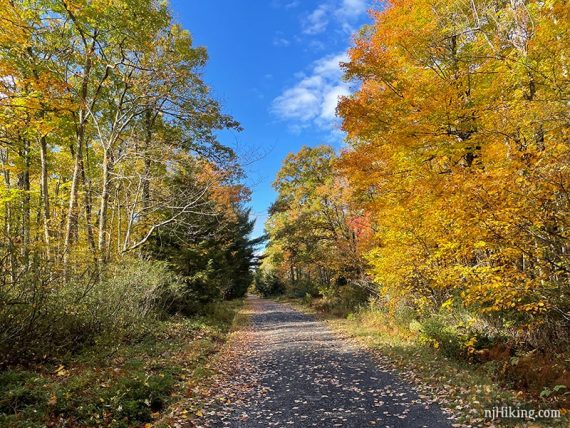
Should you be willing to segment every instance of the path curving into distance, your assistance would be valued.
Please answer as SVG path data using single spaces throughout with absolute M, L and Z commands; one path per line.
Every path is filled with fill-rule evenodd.
M 242 333 L 248 337 L 234 345 L 234 364 L 240 388 L 235 388 L 236 378 L 216 387 L 217 400 L 212 400 L 198 426 L 211 427 L 380 427 L 446 428 L 452 426 L 437 406 L 423 402 L 411 386 L 392 373 L 379 367 L 369 355 L 348 340 L 331 331 L 326 324 L 283 304 L 250 296 L 247 304 L 251 313 L 251 325 Z M 248 385 L 239 399 L 229 401 L 228 396 L 236 396 L 235 390 Z

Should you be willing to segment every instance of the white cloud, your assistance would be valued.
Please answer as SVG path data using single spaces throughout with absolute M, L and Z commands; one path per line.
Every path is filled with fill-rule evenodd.
M 290 46 L 292 42 L 291 42 L 290 38 L 286 37 L 286 36 L 283 32 L 279 31 L 277 31 L 274 36 L 273 41 L 273 45 L 279 47 L 286 47 Z
M 283 121 L 287 121 L 291 132 L 300 133 L 304 129 L 312 126 L 329 131 L 329 135 L 336 135 L 340 132 L 337 126 L 336 110 L 339 98 L 350 94 L 350 88 L 348 84 L 342 81 L 342 73 L 339 63 L 348 61 L 346 52 L 322 57 L 311 64 L 307 71 L 294 74 L 294 84 L 287 88 L 277 97 L 272 101 L 271 110 L 274 115 Z M 347 42 L 347 35 L 353 33 L 356 26 L 360 24 L 364 14 L 372 5 L 372 0 L 320 0 L 319 4 L 301 17 L 302 33 L 296 37 L 290 38 L 295 44 L 303 43 L 306 49 L 313 54 L 321 50 L 333 49 L 337 50 Z
M 302 23 L 303 34 L 312 36 L 324 33 L 328 29 L 332 22 L 336 23 L 345 32 L 353 32 L 354 29 L 352 25 L 356 19 L 366 12 L 370 5 L 371 0 L 326 0 L 310 13 L 303 18 Z
M 273 111 L 280 117 L 286 119 L 294 119 L 302 121 L 308 121 L 318 114 L 320 101 L 316 88 L 311 86 L 309 81 L 304 80 L 296 86 L 286 90 L 283 94 L 276 98 L 273 104 Z
M 300 4 L 300 0 L 285 1 L 275 0 L 272 3 L 272 7 L 277 8 L 282 8 L 287 10 L 295 8 L 299 6 Z
M 282 94 L 273 100 L 272 107 L 272 112 L 279 118 L 290 122 L 292 131 L 297 131 L 312 124 L 325 129 L 333 129 L 336 119 L 336 108 L 339 97 L 350 93 L 348 85 L 342 81 L 342 73 L 339 63 L 347 61 L 347 53 L 341 53 L 324 57 L 314 62 L 311 67 L 310 72 L 297 75 L 298 81 L 295 85 L 284 90 Z
M 343 0 L 341 5 L 338 10 L 338 14 L 343 15 L 346 17 L 355 17 L 360 15 L 367 11 L 369 5 L 367 0 Z
M 315 52 L 322 51 L 326 49 L 326 47 L 325 43 L 319 40 L 311 40 L 307 45 L 306 50 L 313 52 Z
M 289 40 L 284 37 L 278 36 L 276 36 L 273 40 L 273 45 L 279 47 L 288 47 L 291 43 Z
M 321 4 L 303 20 L 303 34 L 314 35 L 319 34 L 325 31 L 329 23 L 330 13 L 330 8 L 328 4 Z
M 348 61 L 348 57 L 347 53 L 339 53 L 341 54 L 327 56 L 316 61 L 313 68 L 314 74 L 328 77 L 333 78 L 339 78 L 342 76 L 342 72 L 340 68 L 340 63 Z
M 323 98 L 323 102 L 322 102 L 320 118 L 326 121 L 334 121 L 336 117 L 336 110 L 339 99 L 342 96 L 346 96 L 350 95 L 349 87 L 345 84 L 339 84 L 326 92 Z

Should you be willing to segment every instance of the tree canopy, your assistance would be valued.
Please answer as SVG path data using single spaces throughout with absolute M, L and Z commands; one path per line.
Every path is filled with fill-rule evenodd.
M 569 7 L 567 1 L 464 1 L 392 0 L 381 10 L 372 12 L 373 23 L 359 31 L 345 67 L 345 77 L 357 87 L 355 94 L 343 98 L 337 107 L 349 145 L 337 158 L 331 148 L 304 149 L 286 159 L 275 183 L 279 195 L 268 224 L 273 260 L 283 269 L 296 263 L 307 263 L 314 269 L 333 268 L 339 259 L 349 264 L 355 272 L 365 272 L 364 281 L 396 308 L 405 300 L 424 313 L 433 313 L 457 305 L 506 328 L 517 327 L 517 334 L 538 346 L 566 328 L 570 319 L 569 282 L 569 204 L 570 166 L 568 101 L 569 91 Z M 354 238 L 350 246 L 339 243 L 344 231 Z M 342 212 L 343 222 L 329 214 Z

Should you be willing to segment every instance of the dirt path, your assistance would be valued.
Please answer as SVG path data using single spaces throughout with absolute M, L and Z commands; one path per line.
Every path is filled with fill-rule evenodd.
M 330 330 L 325 323 L 297 311 L 286 305 L 250 296 L 248 301 L 252 316 L 250 329 L 244 332 L 248 340 L 238 340 L 233 349 L 234 378 L 216 387 L 217 398 L 201 419 L 200 426 L 215 427 L 313 427 L 419 427 L 440 428 L 451 427 L 450 423 L 436 406 L 421 402 L 411 386 L 387 371 L 380 369 L 366 353 Z

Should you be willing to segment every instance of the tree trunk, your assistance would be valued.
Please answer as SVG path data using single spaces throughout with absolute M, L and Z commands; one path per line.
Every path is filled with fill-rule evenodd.
M 107 260 L 107 222 L 110 181 L 110 174 L 112 166 L 112 160 L 108 148 L 105 148 L 104 152 L 103 161 L 102 190 L 100 203 L 99 218 L 98 245 L 99 256 L 101 264 L 105 264 Z
M 22 218 L 21 222 L 22 254 L 24 263 L 27 267 L 29 258 L 30 230 L 31 207 L 30 204 L 31 199 L 30 196 L 30 144 L 28 139 L 23 139 L 22 143 L 23 143 L 20 153 L 20 157 L 24 160 L 24 168 L 18 177 L 18 187 L 23 193 L 21 205 L 21 210 Z
M 151 160 L 149 155 L 149 151 L 151 146 L 152 138 L 152 129 L 153 123 L 152 114 L 149 108 L 145 113 L 145 126 L 146 130 L 145 137 L 145 144 L 144 151 L 145 149 L 144 170 L 144 177 L 142 193 L 142 200 L 143 208 L 148 208 L 150 204 L 150 184 L 151 164 Z
M 81 176 L 85 191 L 85 196 L 84 200 L 86 221 L 86 233 L 89 247 L 94 255 L 94 263 L 97 264 L 96 245 L 94 235 L 94 226 L 92 222 L 92 206 L 93 206 L 91 181 L 87 174 L 88 170 L 82 161 L 81 168 Z M 89 147 L 87 143 L 85 146 L 85 160 L 89 166 Z
M 64 272 L 68 273 L 69 256 L 73 232 L 77 224 L 77 220 L 76 205 L 80 179 L 80 174 L 82 159 L 83 139 L 84 131 L 80 130 L 78 134 L 75 150 L 75 156 L 74 169 L 72 179 L 72 183 L 70 191 L 68 210 L 65 232 L 63 255 Z M 80 117 L 82 116 L 82 112 L 80 112 Z
M 51 260 L 51 249 L 50 224 L 50 206 L 48 182 L 47 150 L 47 138 L 43 135 L 40 139 L 40 151 L 41 173 L 40 181 L 41 193 L 43 208 L 42 207 L 43 220 L 44 238 L 46 249 L 47 261 Z
M 92 59 L 95 43 L 94 41 L 90 49 L 87 53 L 82 80 L 81 92 L 79 101 L 81 106 L 78 113 L 78 124 L 75 151 L 75 155 L 74 168 L 70 193 L 68 211 L 65 232 L 63 255 L 64 273 L 67 278 L 69 266 L 69 258 L 71 247 L 73 233 L 77 226 L 78 218 L 76 209 L 83 162 L 83 150 L 88 112 L 86 111 L 89 81 L 92 64 Z
M 4 217 L 4 237 L 6 240 L 6 246 L 9 257 L 9 264 L 10 274 L 12 282 L 15 282 L 17 276 L 16 273 L 16 259 L 15 250 L 12 239 L 12 226 L 11 203 L 7 200 L 4 205 L 5 212 Z M 10 172 L 8 168 L 9 161 L 8 150 L 1 150 L 1 158 L 3 170 L 3 175 L 6 188 L 11 190 L 11 183 Z

